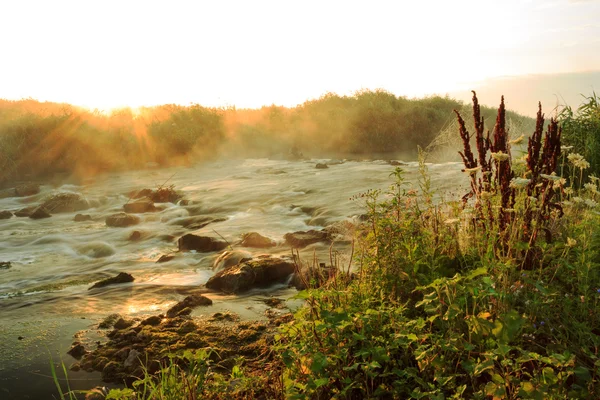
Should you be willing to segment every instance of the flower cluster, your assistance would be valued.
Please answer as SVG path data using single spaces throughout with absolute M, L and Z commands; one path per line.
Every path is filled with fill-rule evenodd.
M 575 168 L 586 169 L 590 167 L 590 166 L 589 162 L 584 159 L 583 156 L 577 153 L 572 153 L 567 156 L 569 161 Z

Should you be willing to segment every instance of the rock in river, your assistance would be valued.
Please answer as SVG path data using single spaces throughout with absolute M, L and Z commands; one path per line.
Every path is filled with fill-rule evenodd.
M 125 213 L 139 213 L 154 212 L 157 210 L 155 206 L 153 201 L 147 198 L 143 198 L 133 202 L 128 203 L 123 206 Z
M 190 313 L 192 308 L 200 306 L 208 306 L 213 304 L 212 300 L 202 295 L 190 295 L 183 300 L 179 302 L 169 309 L 166 314 L 168 318 L 174 318 L 174 317 Z
M 264 236 L 263 236 L 256 232 L 252 232 L 243 234 L 241 244 L 243 247 L 262 248 L 276 247 L 276 242 L 273 240 Z
M 310 230 L 308 231 L 300 231 L 284 235 L 284 240 L 285 238 L 287 244 L 295 248 L 302 248 L 314 243 L 321 242 L 325 242 L 329 240 L 329 236 L 327 232 L 324 231 Z
M 5 211 L 0 211 L 0 219 L 8 219 L 12 217 L 14 215 L 9 211 L 3 210 Z
M 212 237 L 203 236 L 199 236 L 191 234 L 187 234 L 178 239 L 178 247 L 180 251 L 187 251 L 194 250 L 200 252 L 208 252 L 219 251 L 224 249 L 228 246 L 227 242 L 216 239 Z
M 62 192 L 51 196 L 44 201 L 42 205 L 44 208 L 50 212 L 56 213 L 67 212 L 74 212 L 88 209 L 90 207 L 88 202 L 82 195 L 77 193 Z
M 122 272 L 117 275 L 117 276 L 105 279 L 98 282 L 89 288 L 89 290 L 96 288 L 101 288 L 110 285 L 116 284 L 133 282 L 135 278 L 131 275 L 127 273 Z
M 295 263 L 289 258 L 281 258 L 270 256 L 261 256 L 252 260 L 243 262 L 217 273 L 207 281 L 206 286 L 208 288 L 221 291 L 228 293 L 239 293 L 255 287 L 264 287 L 278 282 L 282 282 L 295 271 Z
M 136 216 L 123 213 L 119 213 L 108 216 L 106 219 L 106 225 L 113 227 L 125 227 L 135 225 L 140 222 L 140 218 Z
M 74 218 L 74 221 L 77 222 L 91 221 L 92 219 L 92 217 L 90 215 L 86 214 L 76 214 Z
M 40 206 L 36 208 L 35 208 L 31 214 L 30 213 L 29 218 L 34 219 L 42 219 L 51 217 L 51 215 L 48 211 L 44 206 Z

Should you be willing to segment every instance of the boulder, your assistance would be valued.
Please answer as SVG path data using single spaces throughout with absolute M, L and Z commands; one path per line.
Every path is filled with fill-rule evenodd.
M 315 167 L 317 169 L 327 169 L 328 167 L 328 165 L 324 163 L 317 163 Z
M 178 239 L 178 247 L 180 251 L 187 251 L 194 250 L 200 252 L 208 252 L 219 251 L 224 249 L 228 246 L 227 242 L 210 237 L 204 236 L 199 236 L 191 234 L 187 234 Z
M 40 206 L 36 208 L 35 208 L 31 214 L 30 213 L 29 218 L 34 219 L 42 219 L 51 217 L 51 215 L 48 211 L 44 206 Z
M 207 281 L 206 287 L 210 289 L 217 290 L 227 293 L 239 293 L 257 287 L 265 287 L 278 282 L 282 282 L 295 271 L 295 263 L 289 258 L 281 258 L 270 256 L 261 256 L 252 260 L 243 262 L 217 273 Z
M 156 208 L 153 201 L 147 198 L 143 198 L 133 202 L 125 204 L 123 207 L 126 213 L 138 213 L 155 212 Z
M 158 203 L 164 203 L 168 202 L 175 203 L 183 197 L 182 195 L 176 192 L 172 186 L 170 187 L 162 187 L 155 190 L 147 189 L 142 189 L 138 191 L 131 192 L 129 195 L 130 198 L 137 199 L 141 198 L 146 197 L 152 201 Z
M 217 271 L 231 267 L 245 261 L 248 261 L 252 259 L 252 254 L 246 251 L 233 250 L 229 251 L 225 251 L 219 255 L 213 264 L 213 270 Z
M 212 300 L 202 295 L 190 295 L 183 300 L 179 302 L 169 309 L 166 314 L 168 318 L 174 318 L 174 317 L 190 313 L 192 308 L 200 306 L 208 306 L 213 304 Z
M 261 235 L 256 232 L 251 232 L 243 235 L 242 240 L 240 244 L 244 247 L 261 248 L 265 248 L 274 247 L 277 245 L 275 241 L 271 239 Z
M 82 344 L 78 342 L 75 342 L 72 347 L 67 353 L 76 359 L 81 359 L 83 355 L 85 355 L 87 352 Z
M 133 282 L 135 278 L 131 275 L 127 273 L 122 272 L 117 275 L 117 276 L 105 279 L 100 281 L 96 283 L 87 290 L 90 290 L 96 288 L 101 288 L 110 285 L 116 284 Z
M 63 193 L 58 193 L 46 199 L 42 204 L 43 207 L 50 212 L 56 213 L 67 212 L 75 212 L 85 210 L 90 208 L 88 201 L 80 194 L 67 192 L 61 192 Z
M 136 230 L 135 230 L 133 231 L 132 231 L 128 238 L 128 240 L 132 241 L 136 241 L 141 239 L 142 238 L 142 234 L 140 231 Z
M 76 222 L 92 221 L 92 217 L 90 215 L 86 214 L 76 214 L 73 220 Z
M 27 183 L 16 186 L 15 188 L 0 190 L 0 198 L 17 197 L 24 197 L 34 195 L 40 193 L 40 185 L 32 183 Z
M 9 211 L 3 210 L 5 211 L 0 211 L 0 219 L 8 219 L 12 217 L 14 215 Z
M 106 225 L 113 227 L 126 227 L 138 224 L 141 221 L 139 217 L 131 215 L 124 213 L 117 213 L 106 217 Z
M 10 269 L 12 267 L 11 262 L 7 261 L 0 261 L 0 269 Z
M 327 232 L 314 230 L 307 231 L 300 231 L 292 233 L 285 234 L 284 237 L 285 240 L 288 245 L 294 248 L 302 248 L 314 243 L 321 242 L 326 242 L 329 240 L 329 236 Z
M 160 258 L 155 262 L 157 263 L 161 263 L 170 261 L 175 258 L 175 255 L 171 254 L 164 254 L 160 256 Z
M 17 217 L 29 217 L 37 207 L 35 206 L 30 206 L 23 208 L 15 212 L 14 215 Z

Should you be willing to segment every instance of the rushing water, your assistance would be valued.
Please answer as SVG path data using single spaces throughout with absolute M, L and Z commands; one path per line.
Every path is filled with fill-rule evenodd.
M 96 329 L 99 320 L 112 312 L 128 317 L 142 317 L 163 312 L 183 297 L 187 291 L 205 283 L 213 273 L 212 265 L 218 254 L 180 253 L 170 262 L 156 264 L 160 255 L 176 251 L 176 239 L 186 233 L 195 233 L 224 238 L 234 246 L 242 233 L 256 231 L 277 241 L 280 245 L 267 251 L 272 254 L 290 254 L 290 250 L 283 242 L 283 235 L 289 232 L 322 228 L 336 221 L 352 219 L 365 212 L 364 203 L 349 198 L 371 189 L 386 189 L 392 181 L 389 174 L 396 168 L 383 161 L 349 161 L 315 170 L 315 162 L 332 160 L 288 161 L 253 159 L 242 161 L 220 161 L 187 168 L 136 171 L 98 176 L 80 185 L 44 186 L 37 196 L 0 199 L 0 210 L 17 210 L 58 192 L 76 192 L 84 195 L 94 207 L 83 212 L 92 216 L 93 221 L 73 222 L 74 213 L 60 213 L 46 219 L 13 218 L 0 221 L 0 261 L 11 261 L 12 268 L 0 272 L 0 398 L 50 398 L 53 382 L 48 378 L 50 357 L 56 361 L 62 359 L 67 366 L 74 360 L 66 353 L 78 332 L 84 332 L 88 342 L 102 336 Z M 154 213 L 139 214 L 143 222 L 127 228 L 106 227 L 105 216 L 122 211 L 131 191 L 146 188 L 156 188 L 166 182 L 194 203 L 186 207 L 169 203 L 159 204 L 164 210 Z M 212 307 L 197 309 L 193 315 L 228 310 L 238 313 L 244 319 L 262 318 L 266 306 L 260 300 L 267 295 L 291 297 L 295 290 L 279 285 L 267 290 L 257 290 L 242 296 L 227 296 L 208 293 L 215 303 Z M 458 163 L 429 164 L 432 186 L 442 193 L 466 182 Z M 88 291 L 91 283 L 123 271 L 134 275 L 135 283 Z M 226 218 L 196 231 L 183 228 L 180 223 L 191 214 Z M 88 388 L 98 381 L 98 374 L 70 373 L 72 387 Z M 300 251 L 301 257 L 327 256 L 328 246 L 314 245 Z M 413 162 L 403 167 L 407 182 L 415 182 L 418 176 L 418 164 Z M 141 240 L 129 240 L 131 232 L 141 231 Z M 254 254 L 264 254 L 265 250 L 243 249 Z M 343 253 L 349 251 L 347 246 L 338 248 Z

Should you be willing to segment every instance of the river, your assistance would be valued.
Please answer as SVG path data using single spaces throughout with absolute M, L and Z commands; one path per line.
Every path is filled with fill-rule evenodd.
M 109 314 L 116 313 L 129 317 L 141 317 L 165 311 L 183 297 L 186 290 L 204 284 L 212 275 L 216 253 L 179 253 L 169 262 L 155 263 L 160 256 L 177 250 L 177 238 L 186 233 L 195 233 L 224 238 L 236 248 L 241 234 L 248 232 L 258 232 L 277 241 L 278 245 L 266 252 L 279 255 L 291 253 L 283 239 L 285 233 L 321 228 L 340 220 L 354 220 L 365 211 L 364 203 L 350 198 L 371 189 L 387 189 L 392 182 L 390 174 L 395 168 L 385 161 L 350 161 L 316 160 L 292 161 L 260 159 L 214 161 L 193 166 L 102 174 L 75 184 L 43 185 L 38 195 L 0 199 L 0 210 L 15 211 L 59 192 L 75 192 L 84 195 L 93 207 L 83 212 L 92 216 L 90 221 L 74 222 L 74 213 L 54 214 L 51 218 L 36 220 L 15 217 L 0 221 L 0 261 L 11 262 L 11 269 L 0 269 L 0 399 L 35 399 L 50 398 L 57 393 L 50 375 L 50 359 L 68 366 L 75 360 L 66 353 L 74 339 L 81 336 L 88 342 L 102 340 L 103 331 L 97 329 L 98 323 Z M 129 201 L 128 192 L 155 187 L 173 185 L 194 205 L 186 207 L 169 203 L 160 204 L 161 212 L 139 214 L 142 223 L 126 228 L 107 227 L 105 223 L 106 216 L 123 210 L 123 205 Z M 242 319 L 264 319 L 265 305 L 259 300 L 270 294 L 289 299 L 296 291 L 282 284 L 267 289 L 255 290 L 240 296 L 227 296 L 214 293 L 207 294 L 214 302 L 213 307 L 198 309 L 192 315 L 228 310 L 239 314 Z M 440 193 L 451 191 L 461 195 L 467 183 L 459 163 L 428 164 L 432 185 Z M 92 282 L 126 271 L 136 278 L 133 283 L 89 291 Z M 198 230 L 185 229 L 180 225 L 193 208 L 193 214 L 225 219 Z M 99 373 L 68 372 L 72 388 L 89 388 L 99 383 Z M 301 258 L 328 257 L 329 246 L 316 244 L 300 250 Z M 407 182 L 416 184 L 419 174 L 417 162 L 409 162 L 403 167 Z M 349 260 L 349 245 L 337 247 L 342 259 Z M 316 162 L 330 162 L 329 169 L 315 169 Z M 133 231 L 140 231 L 141 239 L 129 240 Z M 264 254 L 265 250 L 242 249 L 253 254 Z

